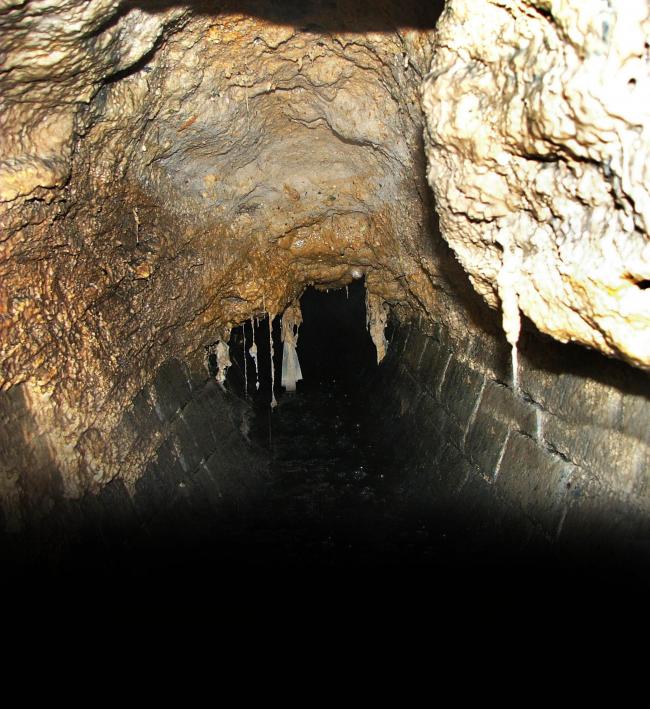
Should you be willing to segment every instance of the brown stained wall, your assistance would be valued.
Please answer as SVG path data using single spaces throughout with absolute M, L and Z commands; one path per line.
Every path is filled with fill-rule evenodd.
M 229 7 L 196 3 L 170 8 L 167 3 L 109 3 L 100 0 L 54 5 L 50 13 L 32 4 L 12 4 L 0 17 L 8 63 L 14 68 L 0 78 L 4 110 L 0 112 L 0 391 L 23 387 L 34 430 L 43 435 L 66 496 L 79 497 L 119 477 L 129 487 L 144 473 L 138 456 L 125 457 L 119 418 L 163 363 L 175 357 L 198 369 L 204 364 L 205 347 L 228 338 L 230 328 L 253 316 L 280 312 L 310 284 L 339 288 L 350 281 L 353 267 L 363 270 L 370 289 L 383 299 L 435 307 L 437 300 L 426 275 L 438 272 L 429 241 L 430 197 L 424 174 L 419 86 L 430 59 L 431 35 L 437 11 L 414 2 L 288 3 L 234 3 Z M 0 462 L 5 500 L 15 499 L 16 463 Z M 54 71 L 47 57 L 57 57 Z

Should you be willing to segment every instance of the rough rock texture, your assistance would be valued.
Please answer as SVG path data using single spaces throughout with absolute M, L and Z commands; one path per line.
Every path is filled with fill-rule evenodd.
M 75 0 L 0 1 L 0 497 L 6 524 L 16 528 L 26 516 L 49 513 L 55 499 L 84 497 L 110 487 L 136 494 L 138 482 L 177 433 L 188 438 L 162 466 L 181 464 L 184 450 L 193 456 L 188 474 L 199 471 L 221 441 L 214 430 L 198 448 L 178 411 L 163 415 L 165 391 L 156 384 L 172 360 L 198 373 L 215 347 L 225 368 L 230 329 L 253 316 L 281 313 L 310 284 L 329 289 L 365 275 L 372 328 L 380 357 L 388 302 L 403 320 L 420 312 L 425 330 L 435 321 L 455 338 L 454 350 L 476 345 L 476 362 L 491 359 L 472 323 L 486 319 L 459 265 L 437 232 L 425 171 L 421 82 L 433 64 L 425 89 L 431 178 L 443 232 L 478 290 L 492 306 L 502 305 L 508 338 L 518 337 L 520 308 L 543 330 L 562 340 L 575 339 L 644 367 L 650 363 L 645 122 L 638 94 L 644 89 L 644 2 L 615 3 L 451 1 L 436 35 L 437 3 L 414 0 L 334 0 L 198 2 Z M 449 356 L 441 365 L 451 387 L 437 403 L 464 416 L 463 402 L 479 385 L 481 403 L 504 392 L 488 385 L 483 370 L 467 372 Z M 558 419 L 549 418 L 549 442 L 576 464 L 594 452 L 580 432 L 562 442 Z M 636 485 L 643 456 L 628 460 L 618 437 L 605 453 L 616 451 L 615 485 Z M 635 407 L 597 389 L 585 393 L 586 405 L 604 405 L 598 416 L 634 417 Z M 460 448 L 498 427 L 480 407 L 464 430 Z M 536 395 L 527 387 L 525 365 L 519 386 L 541 406 L 562 374 L 555 371 Z M 504 405 L 514 417 L 523 408 L 519 392 Z
M 4 0 L 0 5 L 0 30 L 2 34 L 1 105 L 2 153 L 0 163 L 0 201 L 8 202 L 19 197 L 42 195 L 42 189 L 62 186 L 68 181 L 74 140 L 78 133 L 77 115 L 79 106 L 91 102 L 102 81 L 127 70 L 148 54 L 160 39 L 164 28 L 182 15 L 180 9 L 151 15 L 137 8 L 122 10 L 115 0 L 40 2 L 15 2 Z
M 34 425 L 8 444 L 24 453 L 4 458 L 4 500 L 16 500 L 42 478 L 59 479 L 64 495 L 76 497 L 119 477 L 132 487 L 147 459 L 127 455 L 120 415 L 161 364 L 173 356 L 202 367 L 209 345 L 227 340 L 231 327 L 254 315 L 280 312 L 311 283 L 323 288 L 346 284 L 359 269 L 375 296 L 415 309 L 419 302 L 434 303 L 435 258 L 427 235 L 430 207 L 423 167 L 420 83 L 430 63 L 435 12 L 417 2 L 247 2 L 174 5 L 164 2 L 34 2 L 3 2 L 0 11 L 2 37 L 0 214 L 3 230 L 0 258 L 0 387 L 9 394 L 19 385 Z M 47 445 L 52 471 L 43 475 L 27 465 L 35 434 Z
M 434 190 L 443 234 L 456 253 L 477 291 L 493 306 L 503 305 L 505 328 L 511 342 L 517 339 L 520 309 L 543 331 L 563 342 L 575 340 L 645 368 L 650 367 L 650 114 L 645 98 L 650 77 L 649 51 L 650 13 L 646 0 L 449 0 L 437 28 L 434 60 L 423 91 L 428 133 L 429 180 Z

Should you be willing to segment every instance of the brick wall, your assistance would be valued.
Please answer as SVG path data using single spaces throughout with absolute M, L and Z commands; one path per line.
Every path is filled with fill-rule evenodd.
M 0 397 L 0 420 L 5 421 L 0 439 L 4 465 L 12 473 L 3 479 L 13 481 L 12 496 L 5 497 L 5 515 L 0 530 L 0 554 L 8 561 L 49 559 L 58 553 L 67 554 L 76 546 L 83 547 L 84 563 L 94 555 L 87 550 L 95 545 L 100 556 L 123 553 L 125 547 L 145 548 L 171 536 L 188 541 L 206 532 L 231 513 L 238 515 L 265 494 L 268 468 L 266 457 L 247 441 L 246 431 L 250 408 L 238 398 L 224 393 L 213 380 L 202 373 L 191 373 L 183 363 L 170 359 L 156 372 L 152 382 L 137 393 L 112 435 L 119 443 L 119 455 L 125 470 L 131 470 L 135 461 L 144 474 L 129 489 L 119 474 L 99 487 L 99 491 L 72 498 L 64 496 L 46 445 L 40 445 L 42 435 L 34 435 L 33 424 L 19 387 Z
M 385 435 L 395 450 L 395 464 L 408 471 L 415 484 L 404 485 L 420 498 L 419 505 L 430 504 L 447 515 L 456 515 L 495 535 L 504 534 L 522 548 L 529 543 L 615 549 L 636 554 L 650 548 L 650 382 L 646 374 L 576 346 L 562 345 L 536 335 L 526 335 L 519 344 L 519 389 L 513 390 L 510 352 L 503 337 L 469 325 L 463 337 L 437 326 L 424 335 L 423 323 L 395 324 L 388 356 L 382 367 L 381 380 Z

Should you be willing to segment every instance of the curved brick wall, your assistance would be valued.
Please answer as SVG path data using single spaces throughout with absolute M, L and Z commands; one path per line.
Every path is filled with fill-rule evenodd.
M 0 532 L 0 551 L 6 562 L 36 563 L 61 556 L 72 560 L 77 551 L 84 568 L 93 555 L 89 550 L 95 549 L 105 565 L 107 556 L 119 556 L 130 549 L 158 551 L 162 545 L 181 543 L 193 546 L 216 525 L 233 514 L 239 516 L 265 493 L 268 462 L 246 438 L 250 408 L 241 400 L 223 392 L 212 378 L 190 370 L 178 360 L 169 360 L 157 371 L 151 383 L 142 389 L 123 413 L 120 425 L 122 465 L 129 466 L 135 458 L 145 471 L 130 491 L 119 477 L 80 498 L 64 497 L 59 474 L 48 451 L 47 433 L 35 430 L 29 402 L 19 388 L 0 396 L 0 454 L 19 491 L 24 490 L 5 514 Z M 41 496 L 33 496 L 37 486 Z
M 581 554 L 607 549 L 619 558 L 643 559 L 650 542 L 650 432 L 647 425 L 650 415 L 650 381 L 643 372 L 576 347 L 561 346 L 547 338 L 526 335 L 521 342 L 519 390 L 512 388 L 509 347 L 502 335 L 489 333 L 489 313 L 484 313 L 487 327 L 480 328 L 467 319 L 467 331 L 460 337 L 439 326 L 422 333 L 423 323 L 396 323 L 379 385 L 381 407 L 386 413 L 381 425 L 396 468 L 403 470 L 405 495 L 426 512 L 466 522 L 472 536 L 484 533 L 498 544 L 506 540 L 512 552 L 533 545 L 537 548 L 574 548 Z

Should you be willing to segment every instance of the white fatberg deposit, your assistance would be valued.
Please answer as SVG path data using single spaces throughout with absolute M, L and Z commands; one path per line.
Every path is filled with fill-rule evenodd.
M 428 178 L 436 197 L 442 232 L 468 274 L 476 290 L 494 307 L 501 307 L 504 279 L 511 290 L 508 298 L 543 331 L 562 341 L 577 341 L 645 368 L 650 367 L 650 109 L 650 4 L 644 0 L 449 0 L 438 24 L 432 65 L 422 90 L 427 123 Z

